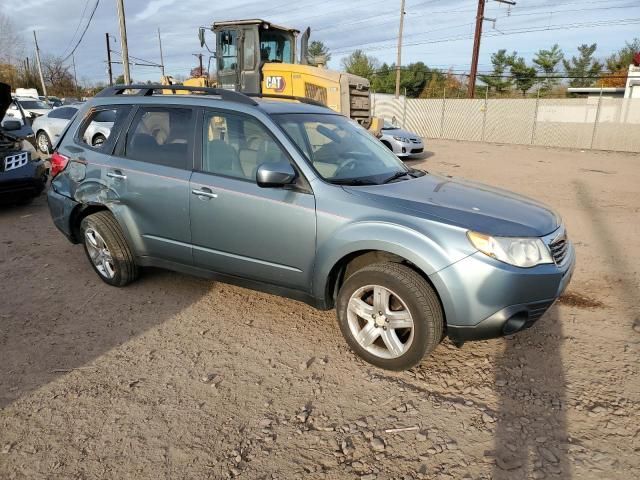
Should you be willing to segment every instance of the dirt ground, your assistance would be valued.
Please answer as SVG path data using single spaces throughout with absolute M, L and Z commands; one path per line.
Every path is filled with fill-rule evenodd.
M 160 270 L 147 270 L 139 281 L 121 290 L 103 284 L 90 268 L 81 246 L 70 245 L 51 223 L 44 196 L 27 206 L 0 209 L 0 479 L 45 479 L 361 478 L 512 479 L 529 478 L 636 479 L 640 470 L 640 310 L 640 155 L 573 151 L 430 140 L 426 157 L 410 164 L 507 188 L 542 200 L 561 211 L 577 249 L 578 265 L 567 296 L 530 330 L 511 338 L 469 343 L 459 350 L 447 341 L 413 371 L 393 374 L 367 365 L 349 352 L 340 334 L 333 311 L 320 312 L 298 302 Z

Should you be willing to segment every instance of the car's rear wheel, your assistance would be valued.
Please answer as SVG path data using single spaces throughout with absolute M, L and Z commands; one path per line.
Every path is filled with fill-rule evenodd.
M 347 342 L 354 352 L 368 362 L 381 368 L 392 370 L 405 370 L 416 365 L 439 344 L 443 334 L 443 315 L 439 300 L 433 288 L 417 272 L 404 265 L 390 262 L 369 265 L 356 272 L 347 279 L 340 289 L 337 301 L 337 312 L 340 328 Z
M 37 133 L 36 142 L 39 151 L 46 154 L 52 152 L 52 147 L 50 139 L 46 132 L 42 131 Z
M 101 279 L 112 286 L 123 286 L 133 281 L 138 277 L 139 271 L 133 255 L 120 228 L 112 214 L 108 212 L 98 212 L 84 218 L 81 223 L 81 230 L 86 254 L 92 266 Z
M 101 134 L 98 134 L 94 136 L 92 140 L 92 146 L 96 147 L 100 147 L 101 146 L 105 143 L 106 139 L 106 137 L 105 136 Z

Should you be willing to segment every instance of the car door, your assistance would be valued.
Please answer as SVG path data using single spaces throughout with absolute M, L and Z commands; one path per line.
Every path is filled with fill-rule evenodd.
M 164 106 L 140 106 L 132 115 L 129 127 L 120 134 L 113 154 L 97 159 L 101 165 L 101 181 L 108 187 L 108 194 L 113 197 L 108 204 L 111 210 L 125 228 L 139 255 L 162 261 L 188 265 L 192 264 L 189 221 L 189 179 L 193 166 L 193 154 L 195 114 L 192 108 Z M 93 153 L 108 150 L 113 132 L 119 130 L 120 116 L 114 111 L 115 123 L 105 134 L 109 137 L 103 144 L 91 146 L 87 142 L 85 131 L 96 126 L 89 122 L 78 136 Z M 96 110 L 94 118 L 100 119 L 105 109 Z
M 194 264 L 217 272 L 306 291 L 310 289 L 316 237 L 315 199 L 310 189 L 304 186 L 302 177 L 297 187 L 288 188 L 260 188 L 255 181 L 257 167 L 264 162 L 292 161 L 283 147 L 258 120 L 250 116 L 218 110 L 205 110 L 198 130 L 201 134 L 201 154 L 196 156 L 196 169 L 191 178 L 190 214 Z

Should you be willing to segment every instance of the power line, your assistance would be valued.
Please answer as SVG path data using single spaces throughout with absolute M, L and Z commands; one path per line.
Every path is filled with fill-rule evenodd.
M 640 23 L 640 18 L 632 18 L 630 19 L 618 19 L 605 21 L 581 23 L 559 24 L 552 25 L 527 29 L 523 28 L 505 30 L 500 33 L 489 33 L 485 36 L 490 37 L 517 34 L 567 29 L 588 28 L 592 28 L 615 25 L 630 25 Z M 473 36 L 467 35 L 459 35 L 451 37 L 405 43 L 404 46 L 413 46 L 420 45 L 441 43 L 445 42 L 463 40 L 473 38 Z M 389 44 L 377 47 L 371 47 L 366 50 L 370 51 L 385 50 L 395 47 Z M 341 49 L 331 52 L 335 54 L 347 53 L 354 47 L 349 47 L 349 49 Z M 370 42 L 359 45 L 368 45 L 378 43 L 376 42 Z
M 99 4 L 100 0 L 96 0 L 96 2 L 86 25 L 78 41 L 71 52 L 62 60 L 64 62 L 70 58 L 75 52 L 78 47 L 82 41 L 90 25 L 97 8 Z
M 77 34 L 84 19 L 85 14 L 88 7 L 89 3 L 90 0 L 86 0 L 85 3 L 82 13 L 75 30 L 67 45 L 63 51 L 62 57 L 63 56 L 64 56 L 70 47 L 76 37 Z

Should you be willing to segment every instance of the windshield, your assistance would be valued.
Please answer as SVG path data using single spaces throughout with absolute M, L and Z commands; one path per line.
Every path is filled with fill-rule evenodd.
M 409 169 L 387 148 L 357 123 L 343 116 L 327 114 L 282 114 L 273 116 L 277 122 L 300 149 L 320 176 L 331 183 L 350 184 L 381 184 L 397 176 L 409 173 Z
M 38 100 L 20 100 L 19 102 L 21 106 L 25 109 L 48 109 L 52 108 L 49 105 L 42 101 Z
M 391 123 L 385 120 L 383 125 L 382 129 L 386 130 L 390 130 L 399 129 L 399 127 L 394 125 Z
M 289 63 L 293 63 L 292 50 L 292 36 L 290 33 L 276 30 L 269 30 L 260 32 L 260 55 L 261 61 L 270 62 Z

